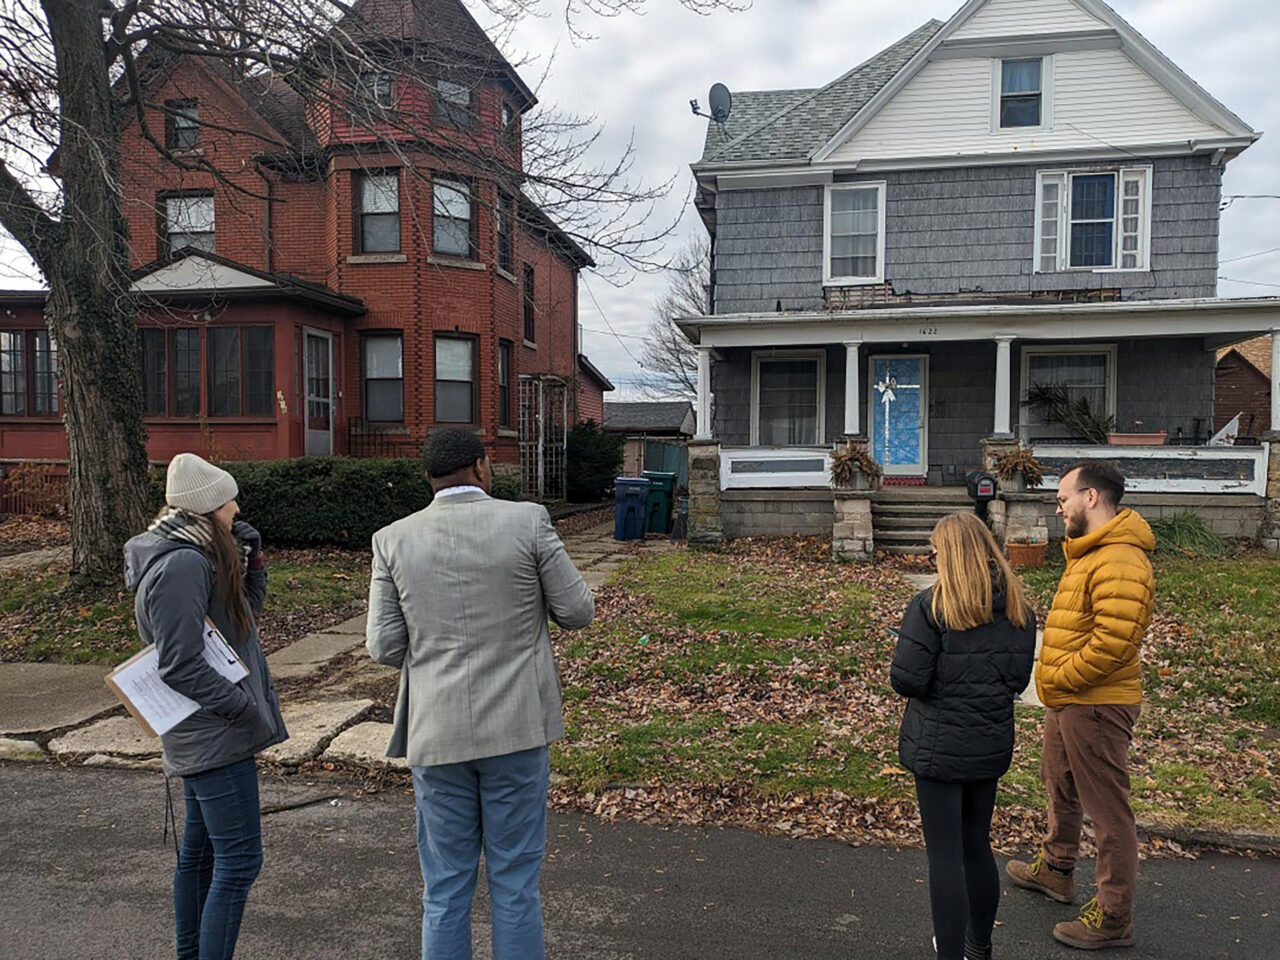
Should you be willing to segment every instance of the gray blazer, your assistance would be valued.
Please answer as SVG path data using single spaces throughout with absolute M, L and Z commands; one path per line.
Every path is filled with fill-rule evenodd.
M 496 500 L 478 491 L 436 498 L 427 508 L 379 530 L 374 536 L 366 648 L 377 662 L 402 669 L 388 757 L 406 757 L 410 766 L 428 766 L 472 760 L 543 746 L 564 735 L 559 676 L 549 637 L 548 615 L 564 629 L 588 626 L 594 614 L 593 596 L 565 551 L 542 505 Z

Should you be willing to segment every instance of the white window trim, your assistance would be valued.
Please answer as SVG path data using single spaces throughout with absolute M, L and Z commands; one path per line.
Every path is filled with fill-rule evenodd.
M 1016 135 L 1023 132 L 1051 132 L 1053 127 L 1054 58 L 1052 54 L 1017 56 L 1011 55 L 993 58 L 991 62 L 991 91 L 990 134 Z M 1002 65 L 1005 60 L 1021 60 L 1036 59 L 1037 55 L 1042 62 L 1041 75 L 1041 122 L 1037 126 L 1001 127 L 1000 122 L 1000 111 L 1002 92 Z
M 885 238 L 887 181 L 860 181 L 827 185 L 824 192 L 823 247 L 823 286 L 853 286 L 883 283 L 885 274 Z M 867 277 L 832 277 L 831 272 L 831 197 L 834 190 L 877 189 L 877 217 L 876 275 Z
M 817 359 L 817 416 L 816 443 L 799 445 L 805 447 L 825 444 L 826 380 L 825 376 L 826 354 L 825 350 L 769 350 L 752 351 L 750 418 L 750 446 L 759 446 L 759 369 L 761 360 Z
M 1041 262 L 1042 232 L 1042 212 L 1041 208 L 1044 182 L 1051 178 L 1061 178 L 1061 185 L 1058 216 L 1058 239 L 1057 262 L 1054 272 L 1132 273 L 1149 271 L 1152 221 L 1153 167 L 1149 165 L 1135 165 L 1043 170 L 1037 171 L 1035 193 L 1034 253 L 1033 261 L 1034 273 L 1044 273 Z M 1070 245 L 1072 177 L 1078 175 L 1093 175 L 1114 174 L 1116 178 L 1115 214 L 1113 236 L 1113 262 L 1111 266 L 1070 266 Z M 1120 267 L 1122 252 L 1123 187 L 1126 177 L 1141 175 L 1143 188 L 1138 265 L 1134 267 Z
M 1025 415 L 1028 406 L 1027 395 L 1030 384 L 1030 358 L 1034 355 L 1105 355 L 1107 359 L 1105 393 L 1105 409 L 1102 416 L 1116 417 L 1116 387 L 1118 378 L 1117 363 L 1117 345 L 1113 343 L 1071 344 L 1023 346 L 1021 350 L 1020 363 L 1019 398 L 1020 416 L 1019 428 L 1025 432 L 1033 425 L 1027 422 Z

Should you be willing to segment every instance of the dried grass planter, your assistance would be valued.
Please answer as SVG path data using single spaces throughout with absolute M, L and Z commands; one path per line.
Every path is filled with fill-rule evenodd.
M 1039 568 L 1045 565 L 1047 550 L 1047 542 L 1010 542 L 1006 544 L 1006 553 L 1012 566 L 1016 568 Z

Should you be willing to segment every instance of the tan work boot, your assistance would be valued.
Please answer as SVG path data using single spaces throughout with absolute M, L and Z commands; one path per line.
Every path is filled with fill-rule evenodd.
M 1017 860 L 1010 861 L 1006 866 L 1006 872 L 1014 884 L 1025 889 L 1037 891 L 1057 902 L 1070 904 L 1074 902 L 1075 888 L 1073 872 L 1069 871 L 1064 873 L 1053 868 L 1047 863 L 1042 849 L 1030 864 Z
M 1131 921 L 1117 918 L 1105 912 L 1095 897 L 1085 905 L 1078 920 L 1056 924 L 1053 930 L 1053 937 L 1060 942 L 1078 949 L 1093 950 L 1133 946 L 1135 942 Z

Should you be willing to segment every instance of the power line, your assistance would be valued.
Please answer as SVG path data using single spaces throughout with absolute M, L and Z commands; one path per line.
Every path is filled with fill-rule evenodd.
M 613 328 L 611 323 L 596 299 L 595 295 L 588 282 L 585 275 L 581 275 L 581 280 L 589 295 L 599 314 L 626 354 L 639 366 L 643 368 L 643 364 L 632 353 L 620 336 Z
M 1272 283 L 1266 282 L 1245 280 L 1223 276 L 1219 275 L 1218 279 L 1221 280 L 1249 285 L 1276 288 L 1280 288 L 1280 283 Z
M 1218 261 L 1221 263 L 1229 263 L 1249 259 L 1277 252 L 1280 252 L 1280 246 L 1245 255 L 1234 257 Z
M 611 335 L 646 342 L 653 341 L 650 337 L 620 333 L 616 333 L 610 330 L 603 330 L 584 326 L 581 327 L 585 331 L 607 336 Z

